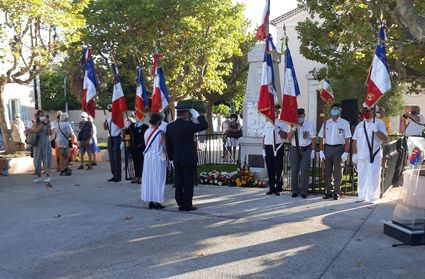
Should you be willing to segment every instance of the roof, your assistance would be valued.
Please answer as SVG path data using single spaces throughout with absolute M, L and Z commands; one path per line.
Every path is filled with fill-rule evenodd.
M 302 12 L 307 10 L 306 7 L 298 7 L 294 9 L 270 21 L 270 23 L 274 26 L 275 26 L 279 23 L 284 21 L 289 18 Z

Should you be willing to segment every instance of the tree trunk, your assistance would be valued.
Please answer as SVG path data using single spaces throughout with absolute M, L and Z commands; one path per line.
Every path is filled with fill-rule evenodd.
M 4 89 L 6 84 L 5 80 L 1 79 L 0 80 L 0 128 L 2 133 L 4 145 L 5 145 L 5 151 L 7 154 L 15 152 L 15 149 L 12 141 L 11 140 L 11 133 L 9 129 L 7 127 L 7 111 L 5 110 Z
M 210 101 L 206 102 L 206 115 L 208 126 L 208 130 L 206 131 L 210 134 L 213 133 L 213 129 L 212 112 L 212 106 L 213 108 L 212 102 L 208 102 Z

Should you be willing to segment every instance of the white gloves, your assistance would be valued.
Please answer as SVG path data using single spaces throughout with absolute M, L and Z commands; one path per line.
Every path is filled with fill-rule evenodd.
M 341 156 L 341 158 L 343 162 L 347 161 L 349 153 L 348 152 L 344 152 Z
M 314 159 L 316 155 L 316 151 L 314 150 L 312 150 L 311 153 L 311 160 L 313 160 Z
M 352 158 L 352 162 L 357 165 L 358 163 L 358 158 L 357 154 L 353 154 Z
M 192 109 L 189 110 L 192 115 L 193 118 L 198 118 L 200 115 L 196 110 L 192 108 Z
M 264 148 L 262 151 L 262 155 L 264 159 L 266 156 L 266 152 Z
M 124 148 L 124 142 L 121 142 L 120 145 L 120 150 L 123 150 Z
M 175 168 L 174 165 L 173 161 L 170 161 L 170 164 L 173 170 Z
M 295 132 L 297 128 L 297 126 L 293 126 L 292 125 L 291 130 Z
M 325 160 L 326 156 L 325 157 L 324 151 L 321 151 L 319 152 L 320 160 Z
M 370 127 L 371 131 L 376 133 L 377 132 L 379 131 L 378 126 L 377 127 L 376 123 L 371 123 L 369 127 Z

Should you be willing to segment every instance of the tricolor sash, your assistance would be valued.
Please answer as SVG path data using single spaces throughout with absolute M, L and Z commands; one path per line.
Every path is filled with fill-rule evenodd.
M 153 142 L 158 135 L 159 133 L 160 135 L 161 131 L 158 127 L 154 129 L 149 136 L 146 143 L 146 147 L 143 153 L 144 154 L 146 153 L 151 146 Z

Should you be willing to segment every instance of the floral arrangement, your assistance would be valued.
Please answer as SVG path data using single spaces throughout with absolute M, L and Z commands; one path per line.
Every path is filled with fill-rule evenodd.
M 217 185 L 221 186 L 224 185 L 240 187 L 255 187 L 264 188 L 266 185 L 265 181 L 255 179 L 253 173 L 251 172 L 249 167 L 244 166 L 238 169 L 236 173 L 221 172 L 213 171 L 208 173 L 204 172 L 200 174 L 199 179 L 200 183 L 204 184 Z

